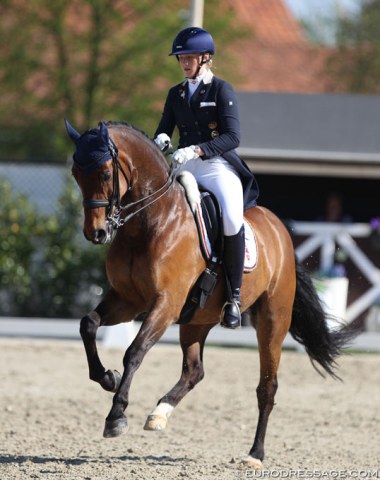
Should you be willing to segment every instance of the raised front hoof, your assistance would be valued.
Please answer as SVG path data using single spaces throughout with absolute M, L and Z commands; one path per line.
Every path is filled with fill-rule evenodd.
M 144 426 L 144 430 L 153 431 L 161 431 L 165 429 L 167 425 L 167 418 L 159 415 L 149 415 Z
M 243 468 L 249 468 L 259 470 L 263 468 L 263 465 L 261 460 L 248 455 L 246 458 L 241 461 L 241 464 Z
M 105 422 L 105 426 L 103 434 L 103 437 L 107 438 L 111 438 L 119 436 L 127 433 L 128 429 L 128 423 L 127 418 L 123 417 L 122 418 L 114 420 L 106 420 Z
M 121 375 L 117 370 L 108 370 L 105 374 L 103 378 L 100 382 L 100 384 L 104 390 L 115 393 L 118 389 L 120 385 L 122 376 Z

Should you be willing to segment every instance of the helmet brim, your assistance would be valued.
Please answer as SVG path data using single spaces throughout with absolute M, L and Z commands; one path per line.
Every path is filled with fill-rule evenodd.
M 214 52 L 207 50 L 208 51 L 203 51 L 185 50 L 179 50 L 181 51 L 172 52 L 167 55 L 172 56 L 174 56 L 184 54 L 198 54 L 200 55 L 208 53 L 212 55 L 214 54 Z

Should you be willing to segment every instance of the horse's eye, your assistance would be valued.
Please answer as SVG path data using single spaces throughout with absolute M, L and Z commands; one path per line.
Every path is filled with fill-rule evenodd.
M 111 172 L 109 171 L 103 171 L 101 177 L 103 182 L 108 182 L 111 178 Z

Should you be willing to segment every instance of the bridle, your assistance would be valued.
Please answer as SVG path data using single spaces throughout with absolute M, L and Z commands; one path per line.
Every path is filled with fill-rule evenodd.
M 95 199 L 87 198 L 83 200 L 83 207 L 93 209 L 102 207 L 107 209 L 106 225 L 107 225 L 106 233 L 107 235 L 106 242 L 111 241 L 114 231 L 121 227 L 127 222 L 146 208 L 152 205 L 167 193 L 173 186 L 178 168 L 172 164 L 168 177 L 162 186 L 155 191 L 137 200 L 126 205 L 121 204 L 122 199 L 120 194 L 119 171 L 122 174 L 127 184 L 127 190 L 125 194 L 132 190 L 133 186 L 118 158 L 118 149 L 110 138 L 108 144 L 109 151 L 105 152 L 98 160 L 100 162 L 103 157 L 107 155 L 111 155 L 113 172 L 113 189 L 110 199 Z M 146 201 L 149 200 L 146 204 L 139 207 L 134 212 L 126 213 L 131 209 Z

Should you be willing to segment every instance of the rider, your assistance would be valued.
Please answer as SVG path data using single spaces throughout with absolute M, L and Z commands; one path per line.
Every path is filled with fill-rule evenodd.
M 167 149 L 175 127 L 179 129 L 179 149 L 173 153 L 173 160 L 180 165 L 180 169 L 190 171 L 201 186 L 215 195 L 221 206 L 223 219 L 224 239 L 223 263 L 229 285 L 226 303 L 222 313 L 221 325 L 228 328 L 237 328 L 241 325 L 240 298 L 245 252 L 245 241 L 243 219 L 243 211 L 256 205 L 258 190 L 255 178 L 245 163 L 240 159 L 235 150 L 240 141 L 240 125 L 236 95 L 230 84 L 214 75 L 210 68 L 214 51 L 214 40 L 208 31 L 197 27 L 190 27 L 179 32 L 174 40 L 170 55 L 175 55 L 186 77 L 184 81 L 170 89 L 165 104 L 162 117 L 154 136 L 155 141 L 163 152 Z

